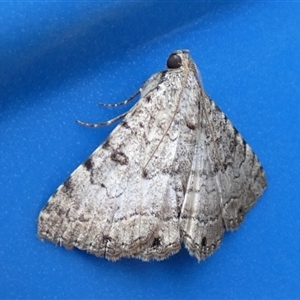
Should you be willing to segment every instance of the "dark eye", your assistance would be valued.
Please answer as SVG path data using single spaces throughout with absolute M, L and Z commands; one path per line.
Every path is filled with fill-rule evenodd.
M 171 69 L 175 69 L 181 67 L 182 63 L 181 58 L 179 55 L 175 54 L 171 54 L 168 59 L 167 62 L 167 67 Z

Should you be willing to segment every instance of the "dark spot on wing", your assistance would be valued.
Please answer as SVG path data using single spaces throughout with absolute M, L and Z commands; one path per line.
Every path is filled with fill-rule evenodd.
M 238 218 L 239 222 L 242 222 L 245 214 L 246 212 L 244 207 L 240 207 L 238 211 Z
M 180 218 L 181 214 L 181 207 L 178 211 L 177 215 L 178 219 Z
M 106 235 L 104 235 L 103 238 L 103 243 L 107 244 L 105 243 L 110 242 L 112 241 L 112 238 L 110 236 Z
M 163 78 L 168 72 L 168 70 L 165 70 L 161 71 L 160 75 L 161 73 L 161 78 Z
M 148 173 L 144 168 L 142 174 L 143 178 L 147 178 L 148 174 Z
M 130 128 L 127 122 L 125 121 L 124 120 L 121 124 L 121 126 L 128 129 L 129 128 Z
M 62 189 L 63 192 L 67 194 L 71 194 L 73 189 L 73 186 L 72 177 L 69 177 L 64 183 Z
M 153 248 L 157 248 L 157 247 L 161 246 L 161 243 L 159 238 L 154 238 L 152 245 Z
M 114 151 L 111 155 L 111 160 L 116 162 L 120 164 L 121 165 L 127 165 L 128 163 L 128 157 L 122 152 Z
M 221 137 L 217 137 L 219 138 L 216 138 L 214 142 L 217 147 L 219 147 L 221 144 L 221 140 L 222 142 Z
M 243 147 L 244 149 L 243 148 L 244 152 L 243 150 L 244 154 L 244 161 L 246 159 L 247 149 L 247 145 L 246 141 L 242 138 Z
M 83 164 L 83 166 L 88 170 L 86 171 L 90 171 L 93 167 L 93 162 L 91 158 L 88 158 Z
M 214 162 L 213 170 L 213 174 L 219 173 L 217 172 L 220 170 L 222 170 L 222 167 L 219 163 L 219 162 L 215 163 Z
M 239 133 L 237 129 L 236 130 L 235 126 L 233 126 L 234 131 L 234 135 L 237 136 Z M 229 122 L 228 118 L 225 116 L 225 119 Z
M 68 219 L 70 214 L 70 209 L 69 207 L 66 211 L 61 207 L 57 207 L 56 210 L 55 209 L 57 215 L 61 217 L 64 216 L 66 216 Z
M 191 122 L 190 123 L 187 119 L 186 123 L 187 127 L 192 130 L 195 130 L 196 129 L 196 125 Z
M 203 237 L 201 242 L 201 246 L 204 247 L 206 247 L 207 243 L 207 241 L 206 237 Z
M 110 143 L 108 138 L 103 144 L 102 148 L 105 149 L 109 148 L 110 147 Z
M 165 79 L 166 75 L 168 72 L 168 70 L 165 70 L 160 73 L 160 77 L 159 84 L 161 84 Z

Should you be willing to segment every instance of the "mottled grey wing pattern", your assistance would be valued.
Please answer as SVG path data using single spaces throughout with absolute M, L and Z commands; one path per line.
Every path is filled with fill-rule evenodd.
M 196 149 L 186 195 L 182 209 L 181 218 L 181 233 L 186 246 L 190 253 L 201 260 L 212 254 L 219 245 L 225 230 L 234 230 L 240 225 L 246 213 L 266 188 L 266 177 L 261 165 L 254 153 L 229 120 L 208 96 L 203 93 L 200 100 L 199 124 Z
M 141 99 L 128 113 L 123 122 L 115 129 L 104 143 L 80 166 L 71 175 L 68 179 L 49 200 L 39 217 L 39 235 L 41 239 L 46 239 L 69 248 L 76 247 L 102 257 L 114 260 L 124 257 L 137 257 L 144 260 L 163 259 L 178 251 L 181 243 L 178 216 L 180 211 L 179 202 L 183 202 L 184 192 L 181 187 L 187 182 L 195 141 L 194 130 L 197 118 L 197 98 L 194 94 L 189 97 L 193 101 L 181 101 L 182 95 L 183 72 L 176 70 L 156 74 L 147 81 L 141 90 Z M 186 119 L 190 120 L 190 128 L 185 124 Z
M 183 241 L 190 253 L 201 260 L 211 254 L 218 246 L 225 230 L 234 229 L 240 224 L 246 212 L 256 201 L 263 191 L 266 185 L 265 175 L 257 158 L 227 118 L 205 94 L 198 80 L 197 68 L 186 50 L 171 53 L 167 63 L 168 70 L 153 75 L 141 88 L 141 99 L 127 114 L 122 123 L 113 131 L 105 142 L 81 165 L 74 171 L 66 182 L 60 186 L 39 215 L 38 228 L 39 237 L 70 248 L 76 247 L 98 256 L 115 261 L 122 257 L 136 257 L 144 260 L 163 259 L 178 251 Z

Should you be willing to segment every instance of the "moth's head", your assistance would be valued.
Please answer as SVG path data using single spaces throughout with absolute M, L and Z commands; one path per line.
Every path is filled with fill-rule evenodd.
M 189 50 L 176 50 L 171 53 L 167 61 L 167 68 L 170 69 L 181 69 L 179 68 L 189 69 L 193 71 L 194 71 L 195 74 L 198 74 L 198 70 L 189 53 Z

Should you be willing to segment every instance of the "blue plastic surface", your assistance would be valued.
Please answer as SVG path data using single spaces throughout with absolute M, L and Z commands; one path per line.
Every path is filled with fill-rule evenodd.
M 193 1 L 159 2 L 143 1 L 75 2 L 16 2 L 0 3 L 0 230 L 0 299 L 7 299 L 213 299 L 281 299 L 300 297 L 300 141 L 300 3 L 240 1 L 231 2 Z M 166 261 L 146 263 L 138 260 L 126 259 L 113 263 L 78 250 L 69 251 L 37 239 L 37 219 L 39 212 L 56 189 L 93 150 L 104 141 L 115 125 L 95 130 L 78 126 L 75 119 L 92 122 L 105 121 L 125 111 L 125 107 L 114 109 L 97 107 L 98 102 L 115 103 L 123 100 L 135 92 L 150 75 L 165 68 L 166 59 L 172 50 L 189 49 L 201 72 L 205 89 L 231 120 L 260 158 L 268 176 L 268 189 L 246 217 L 245 221 L 238 231 L 225 234 L 221 247 L 215 254 L 200 264 L 183 249 Z

